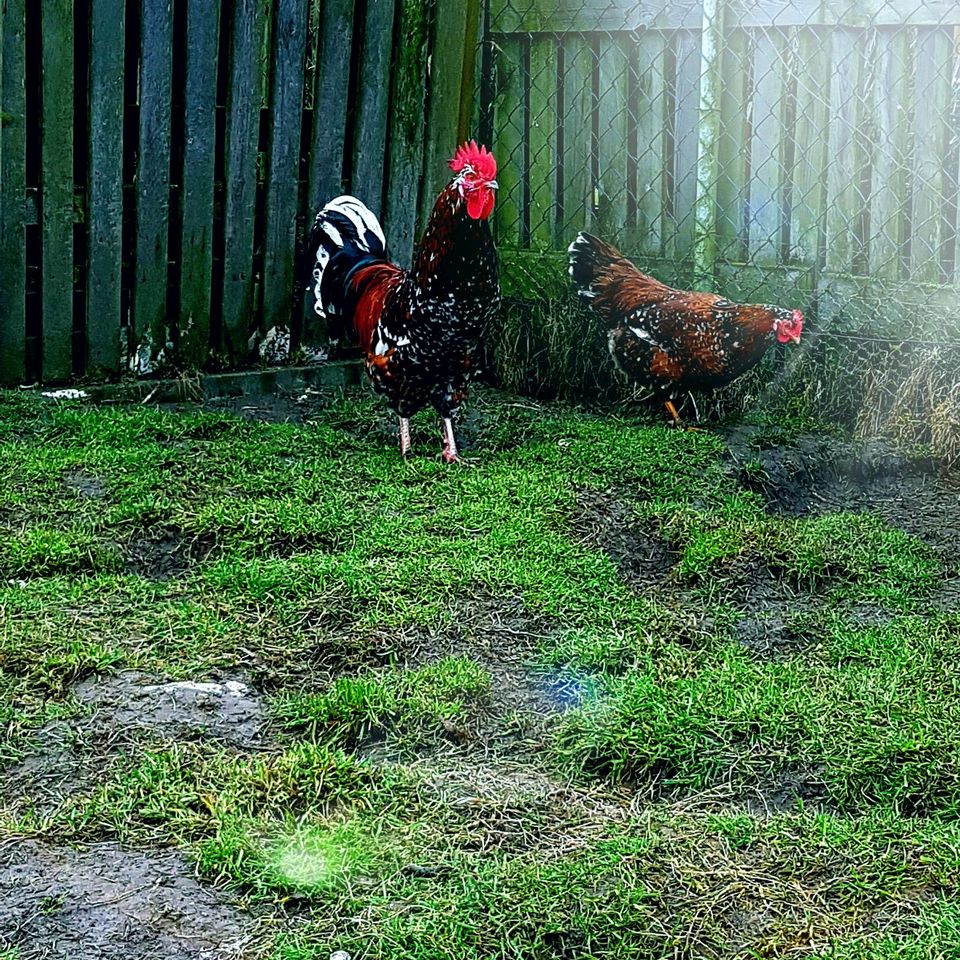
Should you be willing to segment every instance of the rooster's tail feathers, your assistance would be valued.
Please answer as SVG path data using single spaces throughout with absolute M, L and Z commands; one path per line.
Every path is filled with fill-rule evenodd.
M 313 261 L 313 278 L 316 301 L 315 308 L 318 313 L 347 320 L 352 309 L 349 281 L 360 267 L 386 260 L 386 242 L 382 228 L 376 216 L 358 199 L 345 195 L 332 200 L 318 214 L 312 227 L 308 252 Z

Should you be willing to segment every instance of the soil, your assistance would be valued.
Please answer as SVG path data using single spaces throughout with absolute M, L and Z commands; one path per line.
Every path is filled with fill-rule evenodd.
M 134 741 L 144 739 L 175 741 L 205 740 L 241 750 L 257 750 L 267 745 L 265 712 L 255 692 L 240 680 L 217 682 L 164 682 L 130 670 L 110 677 L 86 679 L 73 687 L 72 695 L 87 710 L 81 719 L 48 723 L 36 733 L 25 757 L 1 772 L 0 801 L 30 805 L 39 811 L 50 809 L 65 797 L 90 787 L 102 777 L 104 766 Z
M 676 557 L 650 524 L 640 524 L 632 508 L 612 491 L 599 491 L 583 489 L 577 493 L 577 512 L 573 525 L 576 539 L 582 544 L 604 550 L 615 563 L 623 578 L 632 586 L 640 590 L 647 590 L 661 587 L 668 583 Z
M 129 851 L 109 842 L 78 850 L 21 840 L 0 849 L 0 949 L 18 949 L 18 960 L 121 960 L 226 960 L 240 956 L 251 941 L 248 921 L 238 909 L 208 887 L 198 883 L 181 854 L 169 851 Z

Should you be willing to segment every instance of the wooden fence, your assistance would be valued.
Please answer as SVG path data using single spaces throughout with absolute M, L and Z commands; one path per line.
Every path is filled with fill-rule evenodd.
M 669 282 L 718 288 L 733 298 L 782 302 L 807 309 L 820 329 L 868 328 L 895 336 L 929 334 L 960 339 L 960 275 L 958 271 L 958 183 L 960 179 L 960 4 L 949 0 L 601 0 L 542 2 L 489 0 L 488 123 L 501 163 L 497 234 L 505 265 L 506 291 L 529 297 L 568 296 L 562 253 L 577 231 L 585 228 L 616 241 L 648 270 Z
M 473 93 L 471 74 L 480 0 L 2 0 L 0 108 L 0 383 L 110 377 L 129 371 L 142 376 L 167 368 L 239 366 L 261 356 L 281 358 L 314 338 L 311 304 L 297 304 L 295 274 L 298 246 L 317 207 L 342 191 L 353 191 L 382 216 L 394 255 L 408 258 L 418 223 L 447 174 L 444 162 L 466 129 Z

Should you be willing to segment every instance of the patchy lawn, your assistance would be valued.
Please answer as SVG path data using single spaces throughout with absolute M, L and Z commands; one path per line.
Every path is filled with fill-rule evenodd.
M 929 463 L 773 422 L 683 434 L 638 416 L 594 415 L 485 393 L 473 403 L 461 432 L 474 469 L 441 465 L 438 434 L 428 416 L 417 420 L 417 456 L 400 461 L 389 414 L 368 399 L 319 395 L 207 410 L 111 408 L 4 394 L 0 411 L 0 960 L 74 956 L 326 960 L 334 950 L 385 960 L 592 958 L 951 958 L 960 956 L 960 632 L 960 488 Z

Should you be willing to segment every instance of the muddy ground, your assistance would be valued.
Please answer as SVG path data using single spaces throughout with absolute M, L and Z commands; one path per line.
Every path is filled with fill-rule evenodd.
M 250 918 L 225 895 L 198 881 L 183 855 L 167 850 L 128 850 L 107 842 L 74 850 L 25 839 L 0 847 L 0 949 L 17 948 L 16 960 L 110 958 L 133 960 L 221 960 L 250 955 Z M 65 796 L 95 784 L 105 764 L 133 744 L 162 740 L 209 740 L 246 753 L 270 748 L 275 735 L 255 679 L 244 677 L 198 677 L 186 682 L 124 672 L 82 680 L 69 692 L 77 717 L 48 724 L 38 732 L 27 754 L 3 771 L 0 799 L 41 814 Z M 761 493 L 770 511 L 798 517 L 839 511 L 872 512 L 928 544 L 941 557 L 946 574 L 931 604 L 942 609 L 960 609 L 960 573 L 956 559 L 960 522 L 960 485 L 928 461 L 912 460 L 879 443 L 855 452 L 842 441 L 813 437 L 776 445 L 748 427 L 727 431 L 727 468 L 745 488 Z M 565 800 L 565 789 L 532 766 L 552 716 L 579 702 L 577 679 L 528 668 L 537 643 L 554 628 L 550 623 L 531 621 L 517 599 L 487 598 L 465 606 L 452 633 L 407 638 L 406 665 L 415 665 L 449 654 L 470 654 L 491 672 L 495 681 L 488 709 L 466 726 L 449 728 L 443 747 L 467 757 L 477 753 L 477 775 L 455 787 L 480 794 L 526 787 Z M 577 541 L 604 549 L 633 588 L 678 601 L 689 599 L 670 577 L 675 555 L 651 527 L 637 521 L 626 491 L 581 492 L 570 533 Z M 799 608 L 817 603 L 764 568 L 746 566 L 724 587 L 726 600 L 741 613 L 736 636 L 756 655 L 774 657 L 793 652 L 812 639 L 795 633 L 789 624 Z M 816 769 L 795 769 L 745 795 L 722 800 L 759 816 L 789 810 L 799 800 L 815 805 L 825 798 Z M 138 545 L 129 558 L 129 570 L 162 579 L 179 576 L 191 563 L 190 551 L 173 537 Z M 306 396 L 222 402 L 217 408 L 260 419 L 308 421 L 315 398 Z M 104 495 L 96 480 L 78 473 L 68 479 L 84 497 Z M 466 450 L 473 446 L 477 428 L 468 421 L 461 430 Z M 865 622 L 881 621 L 885 612 L 879 607 L 858 611 Z M 384 756 L 382 742 L 364 747 L 373 759 Z M 508 717 L 514 734 L 505 744 L 503 730 Z M 625 808 L 613 803 L 608 815 Z M 501 754 L 490 761 L 494 744 Z

